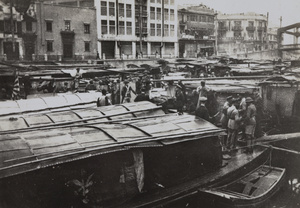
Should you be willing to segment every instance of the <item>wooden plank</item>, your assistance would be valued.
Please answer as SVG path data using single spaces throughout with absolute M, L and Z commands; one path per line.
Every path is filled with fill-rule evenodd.
M 242 194 L 247 195 L 249 195 L 251 190 L 253 187 L 253 183 L 249 182 L 247 183 L 246 183 L 244 188 Z
M 30 145 L 32 149 L 37 149 L 51 147 L 55 147 L 65 145 L 74 144 L 74 146 L 76 142 L 77 147 L 81 147 L 80 146 L 69 134 L 62 134 L 64 135 L 59 135 L 51 137 L 46 137 L 46 138 L 41 136 L 40 138 L 30 139 L 24 137 L 27 141 L 29 145 Z
M 30 126 L 36 126 L 40 125 L 51 124 L 53 123 L 50 118 L 44 115 L 27 115 L 25 116 L 24 117 L 24 118 L 27 122 L 29 125 Z
M 74 112 L 70 111 L 64 111 L 66 112 L 49 113 L 48 115 L 51 119 L 52 120 L 56 123 L 61 122 L 71 121 L 75 121 L 80 119 Z
M 0 118 L 0 131 L 6 131 L 18 129 L 25 128 L 29 127 L 28 126 L 23 118 L 21 117 L 3 117 L 5 118 Z M 12 120 L 11 118 L 12 118 L 14 119 Z

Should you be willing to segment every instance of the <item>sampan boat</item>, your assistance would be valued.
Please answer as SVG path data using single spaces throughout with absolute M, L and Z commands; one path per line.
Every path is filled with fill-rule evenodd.
M 261 166 L 242 177 L 227 184 L 217 187 L 213 187 L 206 189 L 201 189 L 199 192 L 200 197 L 211 202 L 213 202 L 215 207 L 238 207 L 242 208 L 259 207 L 263 206 L 283 185 L 285 177 L 286 170 L 283 168 L 274 167 L 265 165 L 261 165 Z

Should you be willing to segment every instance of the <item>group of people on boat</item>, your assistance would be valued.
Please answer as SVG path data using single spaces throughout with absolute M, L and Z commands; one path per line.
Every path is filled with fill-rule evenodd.
M 261 126 L 260 122 L 263 114 L 262 109 L 262 99 L 258 91 L 254 91 L 253 98 L 250 96 L 244 96 L 238 95 L 235 97 L 229 96 L 223 106 L 221 120 L 222 128 L 226 129 L 227 135 L 222 140 L 222 144 L 225 152 L 232 152 L 237 150 L 237 139 L 239 132 L 242 132 L 242 136 L 241 140 L 245 140 L 247 145 L 246 144 L 245 152 L 253 152 L 254 138 L 262 136 Z

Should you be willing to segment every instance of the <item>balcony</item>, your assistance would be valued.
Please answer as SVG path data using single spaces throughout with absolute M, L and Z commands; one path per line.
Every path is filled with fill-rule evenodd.
M 242 26 L 233 26 L 232 30 L 235 31 L 242 31 L 243 30 Z
M 247 29 L 245 30 L 250 31 L 255 31 L 256 27 L 252 26 L 249 26 L 245 28 Z
M 148 28 L 147 27 L 143 27 L 142 30 L 142 36 L 147 36 L 148 34 Z M 136 29 L 135 27 L 135 32 L 136 36 L 139 36 L 140 34 L 140 29 L 138 26 Z

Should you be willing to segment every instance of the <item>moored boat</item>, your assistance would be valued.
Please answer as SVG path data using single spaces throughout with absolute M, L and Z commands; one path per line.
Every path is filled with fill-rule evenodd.
M 260 207 L 264 205 L 282 186 L 284 182 L 285 176 L 285 169 L 283 168 L 274 167 L 265 165 L 261 165 L 261 166 L 242 177 L 235 180 L 225 185 L 217 187 L 212 187 L 208 189 L 201 189 L 199 193 L 201 197 L 206 198 L 206 200 L 214 200 L 217 204 L 221 207 Z

